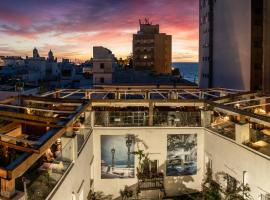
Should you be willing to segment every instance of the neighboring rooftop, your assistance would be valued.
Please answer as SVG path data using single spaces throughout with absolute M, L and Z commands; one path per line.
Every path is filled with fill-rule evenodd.
M 176 77 L 172 75 L 156 75 L 149 70 L 144 70 L 140 71 L 133 69 L 134 68 L 130 69 L 117 68 L 117 69 L 113 71 L 113 84 L 115 85 L 119 84 L 134 85 L 179 85 L 185 86 L 186 85 L 192 86 L 196 86 L 196 84 L 181 78 L 180 76 Z

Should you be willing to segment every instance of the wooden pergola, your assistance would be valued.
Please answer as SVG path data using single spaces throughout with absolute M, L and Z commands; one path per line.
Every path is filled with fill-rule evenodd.
M 53 143 L 65 133 L 68 127 L 72 127 L 74 122 L 89 106 L 89 102 L 82 100 L 75 100 L 59 98 L 38 97 L 26 96 L 20 96 L 20 102 L 19 104 L 16 97 L 5 101 L 0 102 L 0 145 L 5 156 L 8 158 L 17 152 L 17 157 L 6 164 L 0 166 L 1 190 L 1 196 L 8 198 L 12 197 L 15 192 L 15 179 L 23 174 L 32 164 L 38 160 Z M 22 126 L 28 126 L 39 127 L 44 131 L 29 133 L 22 133 Z M 29 137 L 27 136 L 35 136 L 34 140 Z
M 82 99 L 139 99 L 185 99 L 196 99 L 217 98 L 228 95 L 238 93 L 243 91 L 222 88 L 200 89 L 196 87 L 192 86 L 173 86 L 175 87 L 165 85 L 161 86 L 129 86 L 115 85 L 113 86 L 102 86 L 90 89 L 58 89 L 52 92 L 48 92 L 42 95 L 42 97 L 56 97 L 64 99 L 69 98 L 75 97 L 80 95 L 81 100 Z

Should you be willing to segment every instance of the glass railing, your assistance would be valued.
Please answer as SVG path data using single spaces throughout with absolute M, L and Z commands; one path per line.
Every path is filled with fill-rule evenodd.
M 270 156 L 270 129 L 268 128 L 265 128 L 261 129 L 250 129 L 250 135 L 249 140 L 244 142 L 243 144 L 265 155 Z
M 77 140 L 77 153 L 80 153 L 84 145 L 84 144 L 88 138 L 92 131 L 92 129 L 89 124 L 84 124 L 76 131 L 73 132 L 75 133 L 77 137 L 76 136 Z
M 149 119 L 148 112 L 144 111 L 95 111 L 95 126 L 110 127 L 122 127 L 141 126 L 148 126 L 148 121 Z
M 198 112 L 194 111 L 190 112 L 176 111 L 161 111 L 157 112 L 154 112 L 153 119 L 153 125 L 156 126 L 167 127 L 165 126 L 174 127 L 200 127 L 201 125 L 201 114 L 198 110 Z
M 235 140 L 236 136 L 235 130 L 236 130 L 234 122 L 230 120 L 225 117 L 220 117 L 222 118 L 217 118 L 214 120 L 213 121 L 210 126 L 207 127 L 207 128 L 224 136 L 231 139 Z
M 144 111 L 95 111 L 95 126 L 110 127 L 119 127 L 140 126 L 149 126 L 149 116 L 148 112 Z M 153 124 L 150 126 L 171 127 L 201 127 L 201 115 L 200 111 L 182 112 L 184 111 L 160 111 L 158 112 L 154 112 L 153 117 Z
M 41 200 L 45 199 L 50 193 L 67 170 L 71 164 L 73 160 L 73 148 L 74 150 L 73 142 L 71 138 L 62 138 L 62 142 L 63 148 L 59 151 L 54 153 L 51 160 L 50 160 L 44 155 L 23 175 L 24 179 L 28 181 L 26 189 L 27 197 L 28 200 Z

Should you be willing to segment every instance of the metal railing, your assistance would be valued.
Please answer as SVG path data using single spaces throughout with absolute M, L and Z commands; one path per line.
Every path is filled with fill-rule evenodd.
M 207 128 L 221 135 L 231 139 L 234 140 L 235 140 L 236 136 L 235 130 L 236 131 L 235 127 L 235 123 L 231 121 L 225 121 L 227 122 L 217 124 L 213 124 L 213 123 L 208 127 Z
M 169 127 L 201 127 L 201 115 L 200 111 L 183 112 L 171 111 L 154 111 L 153 116 L 149 116 L 148 111 L 95 111 L 95 123 L 94 121 L 95 126 L 108 127 L 128 127 L 135 126 L 133 127 L 146 126 Z M 152 122 L 150 125 L 150 118 Z
M 199 111 L 190 111 L 192 112 L 184 111 L 157 111 L 159 112 L 154 112 L 153 119 L 153 124 L 154 126 L 169 127 L 200 127 L 201 125 L 201 112 Z
M 144 111 L 95 111 L 95 121 L 94 125 L 96 126 L 109 127 L 121 127 L 140 126 L 148 126 L 149 119 L 148 112 Z

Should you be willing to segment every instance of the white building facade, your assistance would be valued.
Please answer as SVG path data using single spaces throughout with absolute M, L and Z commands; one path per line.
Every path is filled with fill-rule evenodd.
M 98 46 L 94 47 L 93 48 L 93 83 L 94 85 L 101 84 L 111 84 L 112 82 L 112 71 L 113 61 L 114 57 L 111 51 L 106 48 Z
M 267 82 L 268 78 L 263 71 L 269 71 L 269 63 L 267 59 L 269 56 L 269 51 L 267 50 L 269 38 L 268 29 L 269 31 L 269 16 L 267 15 L 269 8 L 269 3 L 264 0 L 225 0 L 221 1 L 211 0 L 200 0 L 200 20 L 199 71 L 200 87 L 204 88 L 211 87 L 219 87 L 232 88 L 242 90 L 267 90 L 269 83 Z

